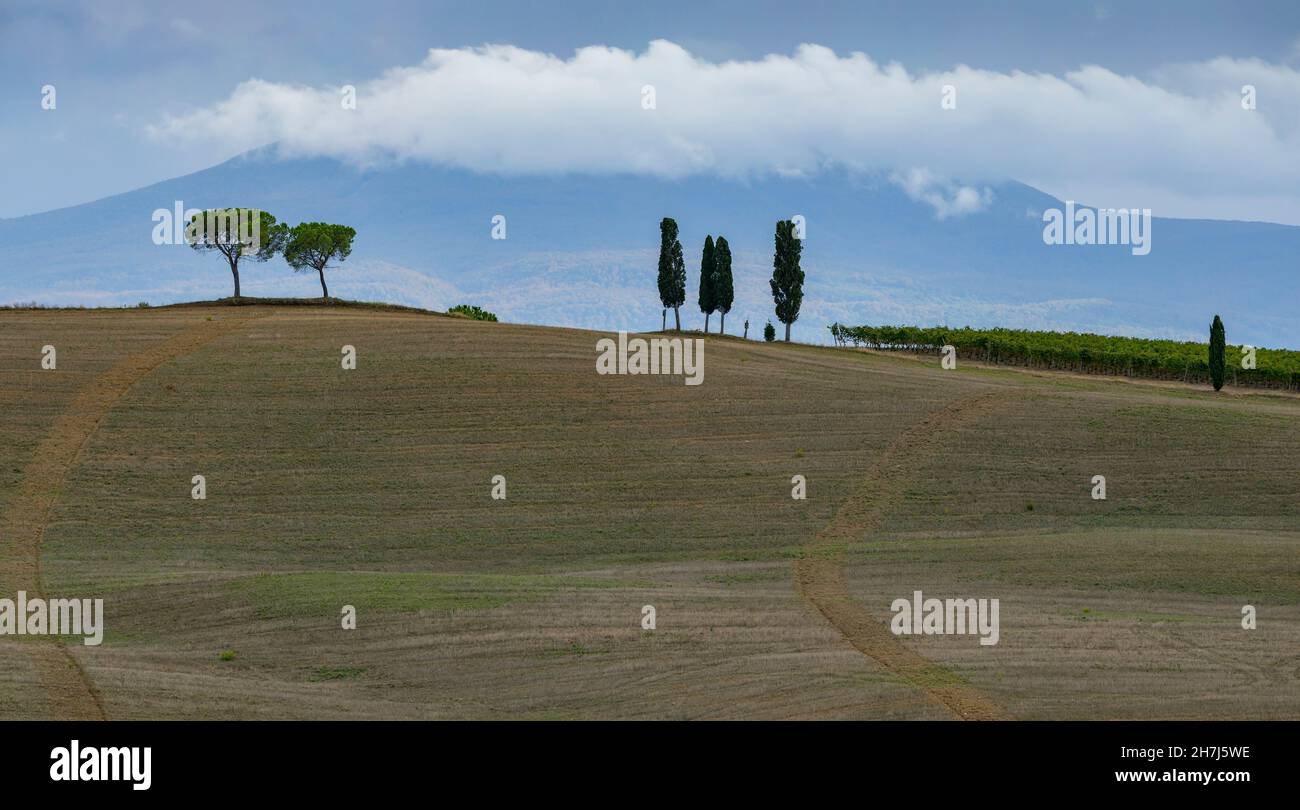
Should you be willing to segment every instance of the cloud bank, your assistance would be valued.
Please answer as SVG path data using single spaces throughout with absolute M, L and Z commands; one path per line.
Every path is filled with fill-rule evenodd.
M 959 66 L 947 71 L 914 74 L 898 63 L 880 64 L 860 52 L 842 56 L 816 44 L 753 61 L 708 62 L 669 41 L 653 41 L 643 53 L 605 47 L 584 47 L 568 59 L 509 46 L 434 50 L 417 66 L 395 68 L 356 86 L 356 109 L 344 109 L 341 87 L 306 87 L 252 79 L 237 86 L 223 102 L 165 117 L 148 130 L 158 139 L 210 142 L 224 157 L 273 142 L 293 156 L 330 156 L 361 165 L 412 159 L 488 172 L 559 172 L 750 175 L 758 173 L 810 174 L 830 165 L 886 172 L 909 194 L 934 206 L 938 217 L 966 215 L 988 204 L 980 183 L 1013 178 L 1096 206 L 1151 207 L 1157 215 L 1266 219 L 1300 224 L 1300 70 L 1263 61 L 1220 58 L 1192 64 L 1171 65 L 1139 79 L 1089 65 L 1063 75 L 994 72 Z M 1256 109 L 1242 109 L 1242 85 L 1254 85 Z M 956 104 L 943 108 L 945 85 Z

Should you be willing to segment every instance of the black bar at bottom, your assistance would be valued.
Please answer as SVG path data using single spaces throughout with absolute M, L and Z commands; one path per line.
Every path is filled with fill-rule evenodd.
M 53 796 L 113 794 L 125 800 L 190 796 L 233 801 L 271 787 L 299 798 L 376 797 L 375 790 L 463 787 L 484 796 L 510 792 L 581 796 L 621 804 L 619 797 L 592 791 L 595 785 L 621 782 L 638 797 L 688 795 L 729 797 L 789 790 L 840 790 L 870 787 L 878 800 L 882 789 L 913 792 L 923 798 L 991 790 L 998 796 L 1035 795 L 1048 788 L 1055 796 L 1199 794 L 1221 800 L 1259 789 L 1290 792 L 1294 787 L 1297 723 L 1221 722 L 1046 722 L 694 723 L 165 722 L 5 723 L 4 785 Z

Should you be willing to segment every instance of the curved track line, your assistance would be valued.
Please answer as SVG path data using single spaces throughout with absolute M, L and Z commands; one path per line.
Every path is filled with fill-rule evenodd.
M 76 465 L 88 441 L 113 405 L 139 380 L 164 363 L 184 355 L 268 312 L 203 322 L 113 366 L 76 395 L 38 445 L 24 471 L 18 492 L 0 521 L 0 536 L 4 543 L 4 555 L 0 562 L 4 581 L 16 591 L 25 590 L 30 597 L 45 597 L 39 553 L 50 512 L 59 498 L 68 472 Z M 44 637 L 22 644 L 33 660 L 41 684 L 49 698 L 52 714 L 59 719 L 106 719 L 104 708 L 88 675 L 58 637 Z
M 857 491 L 839 509 L 828 525 L 803 549 L 803 556 L 794 563 L 800 591 L 854 647 L 963 719 L 1002 719 L 1009 717 L 1003 708 L 947 669 L 927 659 L 900 642 L 887 627 L 851 597 L 846 588 L 841 562 L 846 545 L 880 529 L 886 514 L 900 502 L 923 463 L 943 445 L 947 433 L 994 411 L 1014 397 L 1009 390 L 995 389 L 962 399 L 925 419 L 902 434 L 883 453 Z

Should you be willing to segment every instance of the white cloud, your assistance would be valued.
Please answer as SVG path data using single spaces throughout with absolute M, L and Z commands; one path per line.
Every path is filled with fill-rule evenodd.
M 655 41 L 642 53 L 606 47 L 584 47 L 568 59 L 509 46 L 432 51 L 419 65 L 391 69 L 374 80 L 357 84 L 356 110 L 343 110 L 339 88 L 286 85 L 252 78 L 219 103 L 162 119 L 148 131 L 159 138 L 211 143 L 220 157 L 276 141 L 288 154 L 332 156 L 362 165 L 393 160 L 417 160 L 494 172 L 631 172 L 678 176 L 706 171 L 733 176 L 766 172 L 811 173 L 829 164 L 892 172 L 909 181 L 913 167 L 924 167 L 932 180 L 917 192 L 943 216 L 955 216 L 987 204 L 978 184 L 1012 177 L 1060 196 L 1116 207 L 1151 207 L 1158 216 L 1221 216 L 1217 201 L 1233 200 L 1232 216 L 1300 222 L 1300 71 L 1283 65 L 1227 58 L 1170 66 L 1141 79 L 1090 65 L 1062 75 L 986 71 L 960 66 L 944 72 L 913 74 L 897 63 L 881 65 L 859 52 L 844 57 L 816 44 L 753 61 L 706 62 L 671 42 Z M 1244 83 L 1258 87 L 1258 110 L 1242 110 L 1239 90 Z M 957 89 L 957 109 L 940 109 L 941 88 L 949 83 Z M 641 87 L 654 85 L 656 109 L 642 109 Z
M 941 178 L 924 168 L 914 168 L 904 173 L 892 173 L 889 180 L 902 188 L 909 198 L 929 205 L 934 208 L 937 218 L 941 220 L 973 213 L 985 208 L 994 200 L 991 189 L 960 185 L 946 178 Z

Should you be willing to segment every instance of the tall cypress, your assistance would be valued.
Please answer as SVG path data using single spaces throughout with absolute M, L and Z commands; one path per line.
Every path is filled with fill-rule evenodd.
M 681 245 L 678 239 L 678 226 L 674 219 L 665 217 L 661 222 L 661 244 L 658 265 L 658 288 L 663 306 L 674 310 L 677 331 L 681 329 L 679 307 L 685 302 L 685 268 Z
M 715 248 L 712 236 L 707 234 L 702 253 L 698 297 L 698 304 L 700 309 L 706 316 L 704 333 L 709 334 L 709 317 L 716 308 L 713 286 L 716 269 L 715 262 Z
M 675 298 L 674 307 L 676 330 L 680 332 L 681 328 L 679 307 L 685 302 L 686 286 L 686 270 L 682 245 L 679 240 L 674 240 L 671 259 L 672 271 L 672 282 Z
M 721 317 L 720 333 L 725 333 L 725 316 L 731 308 L 734 302 L 734 293 L 732 271 L 732 260 L 728 242 L 724 237 L 719 236 L 715 244 L 715 278 L 713 288 L 715 306 Z
M 794 236 L 794 221 L 784 220 L 776 223 L 774 262 L 774 268 L 770 284 L 778 320 L 785 324 L 785 341 L 790 342 L 790 325 L 798 319 L 803 293 L 804 274 L 800 267 L 802 242 Z
M 1215 390 L 1219 391 L 1223 386 L 1225 377 L 1225 335 L 1224 326 L 1219 316 L 1216 313 L 1211 326 L 1209 348 L 1209 366 L 1211 381 Z

